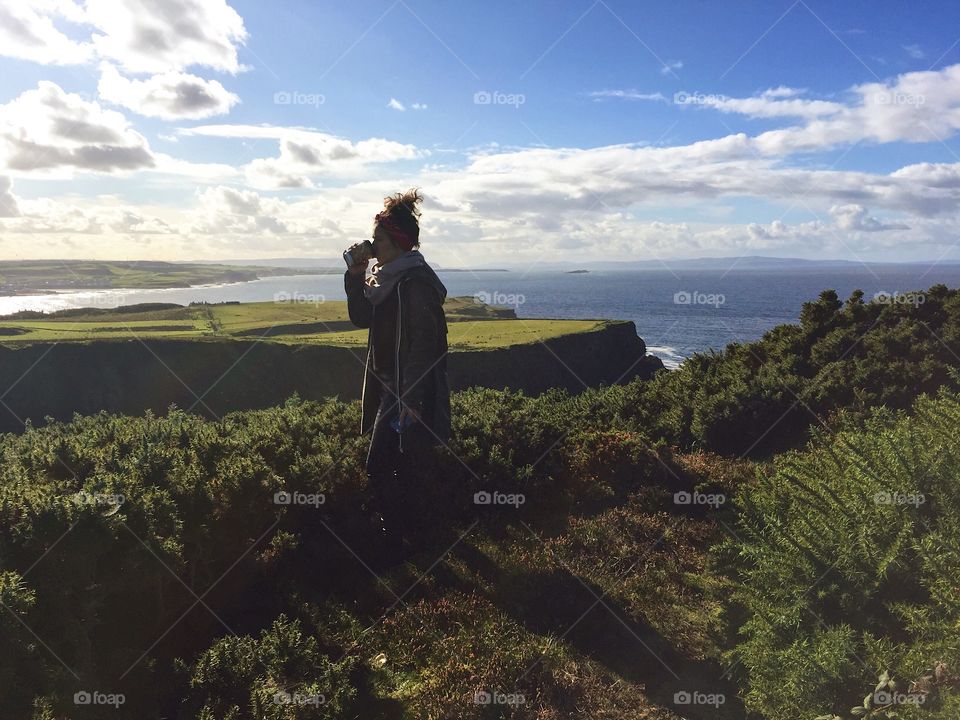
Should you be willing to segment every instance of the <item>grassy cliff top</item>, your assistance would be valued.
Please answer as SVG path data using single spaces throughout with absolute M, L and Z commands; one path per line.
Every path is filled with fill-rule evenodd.
M 344 347 L 363 346 L 367 340 L 367 330 L 357 328 L 350 322 L 345 301 L 327 301 L 307 296 L 288 302 L 273 302 L 182 305 L 166 304 L 134 305 L 111 309 L 85 308 L 48 313 L 23 312 L 0 317 L 0 343 L 7 345 L 44 342 L 145 339 L 216 340 L 257 340 L 301 344 L 321 344 Z M 611 322 L 602 320 L 517 319 L 513 309 L 479 304 L 471 297 L 449 297 L 444 306 L 449 328 L 448 342 L 452 350 L 490 349 L 534 342 L 569 334 L 595 330 Z

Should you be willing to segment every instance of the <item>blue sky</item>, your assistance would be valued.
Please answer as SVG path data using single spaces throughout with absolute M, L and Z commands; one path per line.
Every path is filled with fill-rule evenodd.
M 344 245 L 369 235 L 369 222 L 385 194 L 419 185 L 425 194 L 422 244 L 444 265 L 523 263 L 549 252 L 583 260 L 600 254 L 635 259 L 755 254 L 871 260 L 960 259 L 955 247 L 960 192 L 960 6 L 943 2 L 776 2 L 444 2 L 429 0 L 335 3 L 202 0 L 39 0 L 0 8 L 0 241 L 0 257 L 108 257 L 174 259 L 275 256 L 335 257 Z

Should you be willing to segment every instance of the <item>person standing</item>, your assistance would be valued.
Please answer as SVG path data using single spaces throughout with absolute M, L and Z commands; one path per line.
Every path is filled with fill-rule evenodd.
M 408 500 L 412 477 L 426 451 L 451 439 L 450 401 L 447 374 L 447 325 L 442 307 L 448 291 L 420 252 L 419 205 L 424 198 L 416 188 L 384 198 L 384 209 L 374 216 L 373 256 L 378 260 L 367 277 L 368 259 L 348 266 L 344 279 L 350 321 L 359 328 L 369 328 L 361 401 L 361 434 L 372 433 L 365 466 L 373 514 L 390 551 L 399 553 L 412 521 Z M 349 249 L 351 253 L 363 243 L 357 243 Z

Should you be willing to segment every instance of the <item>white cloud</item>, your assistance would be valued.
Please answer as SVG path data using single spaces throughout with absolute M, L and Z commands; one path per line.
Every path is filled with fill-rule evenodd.
M 641 100 L 662 101 L 666 103 L 667 99 L 661 92 L 649 93 L 642 93 L 636 90 L 604 90 L 600 91 L 594 91 L 587 94 L 597 102 L 607 98 L 612 98 L 632 100 Z
M 100 57 L 116 62 L 128 72 L 141 73 L 159 73 L 195 65 L 235 73 L 242 69 L 237 56 L 237 46 L 245 41 L 248 35 L 241 16 L 223 0 L 123 0 L 86 0 L 86 21 L 96 28 L 92 41 Z
M 728 98 L 718 95 L 704 95 L 699 105 L 708 106 L 723 112 L 741 114 L 756 118 L 794 117 L 810 120 L 839 113 L 847 108 L 842 103 L 805 99 L 797 97 L 803 91 L 782 87 L 766 90 L 758 96 L 747 98 Z
M 288 233 L 288 227 L 277 217 L 286 204 L 276 199 L 264 199 L 256 192 L 220 186 L 205 189 L 200 194 L 200 207 L 199 216 L 187 231 L 202 234 L 257 234 L 265 232 L 276 234 Z
M 391 97 L 386 107 L 402 112 L 406 110 L 408 106 L 395 98 Z M 409 108 L 416 110 L 423 110 L 427 109 L 427 104 L 423 103 L 415 102 L 409 105 Z
M 661 68 L 661 74 L 666 75 L 672 74 L 673 71 L 680 69 L 684 66 L 682 61 L 676 61 L 672 62 L 668 61 Z
M 82 19 L 84 9 L 73 3 L 66 0 L 60 2 L 0 2 L 0 55 L 28 60 L 44 64 L 62 65 L 79 64 L 88 61 L 93 55 L 93 43 L 72 39 L 56 26 L 55 21 L 71 20 L 75 22 Z
M 811 117 L 805 125 L 769 131 L 755 138 L 754 146 L 764 154 L 783 154 L 821 150 L 860 141 L 871 143 L 939 141 L 960 129 L 960 65 L 953 65 L 937 71 L 925 71 L 902 74 L 890 82 L 874 82 L 858 85 L 850 90 L 855 102 L 826 117 Z
M 915 44 L 906 45 L 902 46 L 909 56 L 914 59 L 921 59 L 925 57 L 925 54 L 918 44 L 914 43 Z
M 22 58 L 45 64 L 81 64 L 98 57 L 118 64 L 128 72 L 157 74 L 196 65 L 233 73 L 243 70 L 237 56 L 237 49 L 248 37 L 241 16 L 223 0 L 88 0 L 82 5 L 71 0 L 33 0 L 29 2 L 5 2 L 0 5 L 0 55 Z M 57 26 L 65 20 L 77 26 L 73 33 L 82 37 L 71 37 Z
M 101 108 L 96 102 L 87 102 L 75 94 L 65 93 L 56 83 L 40 81 L 36 89 L 26 91 L 0 108 L 0 162 L 9 170 L 26 172 L 51 168 L 67 167 L 106 172 L 151 168 L 155 162 L 144 137 L 134 130 L 121 113 Z
M 110 102 L 128 108 L 141 115 L 171 120 L 182 119 L 201 119 L 229 112 L 230 108 L 239 101 L 239 96 L 229 92 L 217 80 L 208 80 L 178 71 L 171 71 L 153 76 L 146 80 L 136 80 L 123 77 L 112 65 L 105 63 L 101 65 L 101 75 L 98 86 L 99 96 Z
M 181 128 L 178 132 L 182 135 L 198 135 L 231 138 L 279 139 L 279 155 L 271 158 L 258 158 L 244 167 L 249 182 L 253 187 L 267 189 L 313 187 L 312 177 L 343 177 L 358 176 L 367 165 L 417 158 L 429 153 L 410 145 L 378 138 L 372 138 L 355 142 L 309 129 L 250 125 L 207 125 L 190 128 Z
M 159 217 L 148 215 L 138 208 L 123 204 L 105 205 L 84 205 L 47 198 L 22 201 L 23 211 L 18 218 L 0 220 L 0 227 L 4 232 L 37 235 L 49 234 L 58 235 L 69 233 L 102 235 L 109 234 L 138 235 L 171 234 L 175 230 Z
M 874 232 L 892 230 L 906 230 L 910 227 L 902 223 L 886 223 L 868 215 L 867 209 L 859 204 L 854 203 L 843 205 L 835 205 L 830 208 L 830 213 L 834 218 L 837 226 L 844 230 Z
M 20 210 L 17 200 L 12 191 L 12 182 L 9 177 L 4 176 L 0 176 L 0 217 L 15 217 L 20 215 Z

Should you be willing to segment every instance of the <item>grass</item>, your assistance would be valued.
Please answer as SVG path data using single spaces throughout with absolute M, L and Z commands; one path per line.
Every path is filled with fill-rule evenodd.
M 350 322 L 345 301 L 318 302 L 267 302 L 213 305 L 174 306 L 160 309 L 151 305 L 138 313 L 135 306 L 112 311 L 96 310 L 51 314 L 41 317 L 0 316 L 0 344 L 16 346 L 28 343 L 135 339 L 238 340 L 260 340 L 293 344 L 318 344 L 343 347 L 364 346 L 367 341 L 367 329 L 356 329 Z M 452 350 L 482 350 L 536 342 L 569 334 L 596 330 L 610 322 L 601 320 L 518 320 L 511 309 L 478 304 L 470 297 L 448 298 L 444 306 L 449 329 L 448 342 Z

